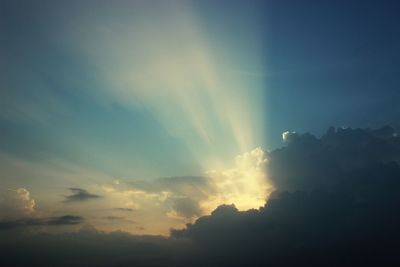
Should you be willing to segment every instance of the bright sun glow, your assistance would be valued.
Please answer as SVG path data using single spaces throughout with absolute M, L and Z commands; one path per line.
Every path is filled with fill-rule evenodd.
M 211 211 L 221 204 L 234 204 L 240 210 L 247 210 L 253 208 L 258 208 L 264 205 L 267 198 L 273 189 L 272 185 L 268 183 L 265 168 L 267 161 L 265 157 L 264 152 L 261 148 L 257 148 L 249 152 L 245 153 L 236 157 L 234 167 L 230 169 L 222 171 L 213 170 L 206 173 L 212 180 L 214 182 L 217 189 L 217 194 L 201 204 L 206 210 Z
M 174 222 L 187 222 L 210 212 L 222 204 L 234 204 L 240 210 L 262 207 L 273 188 L 268 182 L 265 171 L 266 157 L 261 148 L 251 149 L 261 145 L 264 126 L 264 116 L 257 103 L 263 98 L 261 94 L 265 85 L 259 80 L 249 80 L 235 69 L 235 65 L 251 65 L 255 68 L 259 67 L 260 62 L 243 62 L 243 58 L 225 48 L 224 62 L 219 62 L 216 56 L 217 47 L 206 34 L 193 13 L 183 5 L 176 5 L 149 21 L 145 13 L 128 19 L 122 24 L 108 23 L 101 31 L 90 36 L 78 36 L 82 43 L 79 47 L 90 48 L 83 53 L 91 55 L 98 68 L 102 73 L 103 82 L 107 85 L 103 92 L 111 102 L 116 102 L 132 110 L 142 109 L 151 114 L 164 128 L 170 135 L 182 142 L 202 169 L 210 184 L 205 188 L 196 187 L 179 191 L 147 192 L 140 188 L 122 189 L 124 195 L 118 196 L 118 190 L 112 192 L 120 203 L 133 209 L 147 210 L 147 215 L 158 212 Z M 239 154 L 233 164 L 229 163 L 232 157 Z M 150 218 L 146 227 L 150 229 L 152 222 Z M 181 214 L 175 207 L 181 208 Z M 94 42 L 97 48 L 93 51 Z

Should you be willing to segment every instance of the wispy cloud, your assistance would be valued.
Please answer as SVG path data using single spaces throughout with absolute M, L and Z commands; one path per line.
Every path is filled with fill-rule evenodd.
M 0 230 L 7 230 L 20 227 L 37 226 L 55 226 L 72 225 L 76 225 L 82 223 L 84 220 L 84 218 L 80 216 L 66 215 L 62 216 L 45 218 L 26 218 L 15 220 L 10 220 L 0 221 Z

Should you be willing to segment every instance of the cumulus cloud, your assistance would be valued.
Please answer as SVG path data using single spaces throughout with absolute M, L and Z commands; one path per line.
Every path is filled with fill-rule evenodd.
M 308 133 L 299 135 L 289 143 L 287 147 L 273 151 L 269 156 L 269 163 L 267 167 L 269 177 L 278 190 L 309 190 L 319 187 L 332 187 L 352 178 L 354 172 L 360 170 L 368 168 L 375 164 L 388 163 L 392 161 L 399 162 L 400 148 L 399 139 L 393 136 L 396 131 L 392 128 L 387 126 L 376 130 L 372 129 L 330 128 L 320 139 Z
M 400 186 L 400 138 L 396 137 L 394 130 L 382 129 L 331 129 L 320 138 L 307 134 L 299 134 L 295 140 L 282 148 L 271 152 L 268 156 L 268 174 L 277 189 L 262 208 L 242 211 L 232 204 L 219 206 L 210 215 L 202 216 L 182 229 L 172 230 L 169 238 L 152 236 L 136 236 L 118 232 L 106 234 L 93 229 L 58 236 L 50 235 L 45 237 L 34 235 L 15 245 L 15 238 L 0 239 L 0 249 L 7 253 L 0 260 L 6 266 L 15 259 L 10 252 L 17 248 L 26 251 L 38 251 L 44 255 L 51 251 L 58 252 L 57 258 L 46 257 L 46 261 L 32 253 L 17 259 L 21 262 L 50 267 L 61 260 L 67 266 L 79 265 L 110 266 L 271 266 L 360 266 L 399 265 L 398 251 L 400 215 L 400 196 L 397 191 Z M 79 263 L 72 261 L 71 253 L 80 259 Z M 82 242 L 90 245 L 75 249 Z
M 0 219 L 11 218 L 17 218 L 27 216 L 33 214 L 35 211 L 36 204 L 34 199 L 31 197 L 30 193 L 27 189 L 23 188 L 18 188 L 17 190 L 9 189 L 3 192 L 0 196 L 0 210 L 2 211 L 0 215 Z
M 24 188 L 18 188 L 17 191 L 18 199 L 22 201 L 24 203 L 23 206 L 24 211 L 29 214 L 33 212 L 36 204 L 35 205 L 35 200 L 31 199 L 30 194 L 30 192 Z
M 400 185 L 400 140 L 396 136 L 393 129 L 386 127 L 378 130 L 364 129 L 340 129 L 331 128 L 320 138 L 307 134 L 299 135 L 284 148 L 273 151 L 268 158 L 268 173 L 277 189 L 270 198 L 263 208 L 257 210 L 239 211 L 232 205 L 221 206 L 210 215 L 201 217 L 193 224 L 188 224 L 185 229 L 171 231 L 172 237 L 192 240 L 206 257 L 197 257 L 202 262 L 198 265 L 217 266 L 234 266 L 255 265 L 290 266 L 297 265 L 320 266 L 328 263 L 334 266 L 347 265 L 395 264 L 399 264 L 396 249 L 400 237 L 398 233 L 400 198 L 398 192 Z
M 296 138 L 297 134 L 296 132 L 295 132 L 286 131 L 282 133 L 282 140 L 285 142 L 289 142 L 295 138 Z
M 36 203 L 27 189 L 23 188 L 19 188 L 16 190 L 9 189 L 0 195 L 0 230 L 22 229 L 27 227 L 50 226 L 55 226 L 76 225 L 81 223 L 85 220 L 80 216 L 68 215 L 47 217 L 43 217 L 43 214 L 39 213 L 35 210 Z
M 65 198 L 64 202 L 79 202 L 86 201 L 88 200 L 101 198 L 102 196 L 89 193 L 88 191 L 80 188 L 69 188 L 69 189 L 72 193 L 71 195 L 65 196 Z

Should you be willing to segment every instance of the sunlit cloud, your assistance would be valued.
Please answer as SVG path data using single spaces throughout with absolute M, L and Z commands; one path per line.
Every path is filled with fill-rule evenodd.
M 294 132 L 286 131 L 282 133 L 282 140 L 285 142 L 289 142 L 293 137 L 297 136 L 297 133 L 293 131 Z
M 151 233 L 167 233 L 171 227 L 181 227 L 203 215 L 209 214 L 221 204 L 234 204 L 240 211 L 263 206 L 274 188 L 268 179 L 265 169 L 268 162 L 264 151 L 260 147 L 251 151 L 237 156 L 234 165 L 227 169 L 206 171 L 203 177 L 180 177 L 160 178 L 154 181 L 141 181 L 115 180 L 114 182 L 102 185 L 105 197 L 110 202 L 121 207 L 125 210 L 134 211 L 135 221 L 145 225 Z M 152 218 L 149 222 L 144 217 Z M 138 230 L 132 227 L 132 231 Z
M 257 148 L 249 152 L 239 155 L 235 159 L 235 165 L 229 169 L 221 171 L 216 170 L 208 171 L 207 174 L 213 181 L 217 189 L 217 193 L 215 196 L 211 196 L 209 200 L 203 203 L 203 206 L 208 207 L 207 210 L 211 211 L 222 204 L 233 204 L 240 210 L 245 210 L 253 208 L 258 208 L 264 205 L 269 195 L 274 189 L 268 180 L 265 169 L 267 162 L 264 151 L 260 148 Z

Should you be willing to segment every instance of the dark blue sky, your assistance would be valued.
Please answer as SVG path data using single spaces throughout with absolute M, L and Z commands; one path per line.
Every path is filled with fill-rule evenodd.
M 265 80 L 266 102 L 265 106 L 267 147 L 280 147 L 280 132 L 287 130 L 303 132 L 307 131 L 320 135 L 331 125 L 338 127 L 378 127 L 388 124 L 398 128 L 400 124 L 399 120 L 400 110 L 398 103 L 400 96 L 399 62 L 400 58 L 400 19 L 398 15 L 400 4 L 396 1 L 283 1 L 202 1 L 195 3 L 207 18 L 207 29 L 213 36 L 224 35 L 238 51 L 243 50 L 247 38 L 252 39 L 254 34 L 258 34 L 264 50 L 263 60 L 265 69 L 254 69 L 254 66 L 243 66 Z
M 267 55 L 266 60 L 270 74 L 266 77 L 268 88 L 266 111 L 267 120 L 274 126 L 267 128 L 268 136 L 277 136 L 282 130 L 289 129 L 301 132 L 308 131 L 319 134 L 331 125 L 338 127 L 378 127 L 388 124 L 399 127 L 400 101 L 400 18 L 398 14 L 399 6 L 397 1 L 268 1 L 265 5 L 265 32 Z

